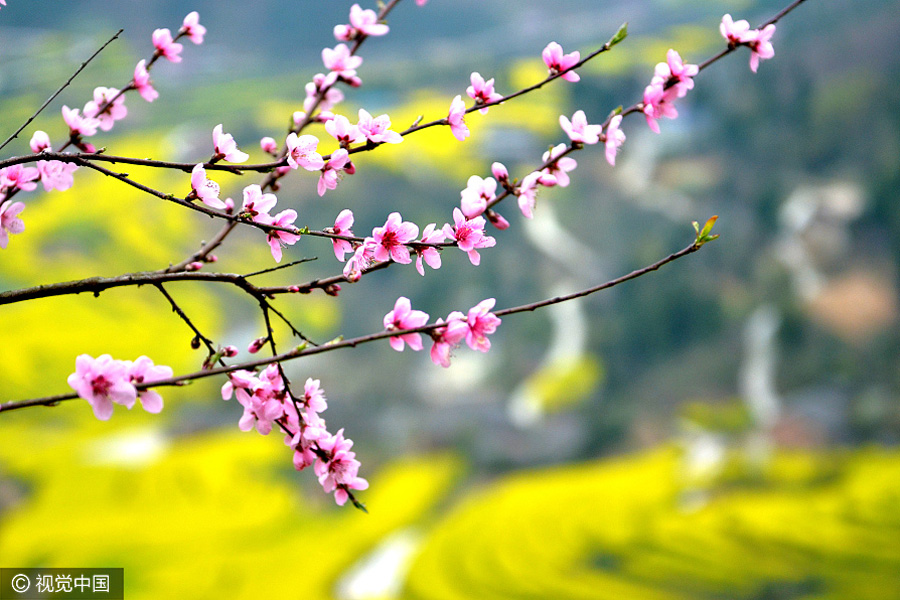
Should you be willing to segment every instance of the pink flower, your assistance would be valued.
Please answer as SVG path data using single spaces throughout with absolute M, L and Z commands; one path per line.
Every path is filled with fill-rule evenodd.
M 314 470 L 325 492 L 335 491 L 335 500 L 338 505 L 344 505 L 349 498 L 349 489 L 362 490 L 367 489 L 369 484 L 365 479 L 358 477 L 358 470 L 361 464 L 355 458 L 355 453 L 350 450 L 353 444 L 351 440 L 343 439 L 343 428 L 334 436 L 320 440 L 316 443 L 321 451 L 328 459 L 317 456 Z
M 539 185 L 547 187 L 555 185 L 557 181 L 555 176 L 537 171 L 535 171 L 524 177 L 515 193 L 518 197 L 518 205 L 521 211 L 526 218 L 533 218 L 533 212 L 536 201 L 536 197 Z
M 127 364 L 122 361 L 115 360 L 107 353 L 95 359 L 85 353 L 76 358 L 76 371 L 68 377 L 67 382 L 76 392 L 79 396 L 90 403 L 97 418 L 103 420 L 107 420 L 111 417 L 113 410 L 113 403 L 121 404 L 129 408 L 133 405 L 137 397 L 137 391 L 130 381 L 127 371 Z
M 143 59 L 137 63 L 134 73 L 133 85 L 145 101 L 152 102 L 159 97 L 159 94 L 152 85 L 148 71 L 146 67 L 146 60 Z
M 341 170 L 349 161 L 349 155 L 346 149 L 341 148 L 335 151 L 328 162 L 324 166 L 317 185 L 317 191 L 319 196 L 324 196 L 326 190 L 332 190 L 336 189 L 339 179 Z
M 776 27 L 773 23 L 760 30 L 754 30 L 746 33 L 742 39 L 743 43 L 749 46 L 751 50 L 750 65 L 751 70 L 756 73 L 761 59 L 768 59 L 774 57 L 774 49 L 770 41 L 775 32 Z
M 87 117 L 98 119 L 99 124 L 99 128 L 105 131 L 111 130 L 115 121 L 123 119 L 127 114 L 127 109 L 124 105 L 125 95 L 118 95 L 119 91 L 114 88 L 98 87 L 94 89 L 94 99 L 86 103 L 83 110 L 83 114 Z M 111 103 L 108 102 L 115 97 L 116 99 Z M 105 106 L 102 112 L 99 110 Z
M 349 282 L 357 282 L 361 277 L 364 270 L 371 266 L 374 262 L 374 258 L 376 243 L 373 238 L 367 237 L 356 249 L 353 255 L 346 262 L 342 272 Z
M 156 54 L 160 55 L 172 62 L 177 63 L 181 62 L 182 58 L 180 54 L 183 48 L 182 44 L 174 42 L 171 32 L 168 28 L 162 28 L 154 31 L 152 35 L 152 40 L 153 44 L 156 49 Z
M 61 162 L 63 161 L 38 161 L 37 166 L 44 189 L 48 192 L 54 189 L 61 191 L 71 188 L 74 182 L 73 173 L 79 168 L 76 164 Z
M 674 89 L 678 98 L 684 97 L 690 89 L 694 88 L 694 83 L 692 78 L 698 74 L 699 70 L 698 66 L 693 64 L 684 64 L 678 52 L 671 48 L 667 53 L 667 62 L 657 64 L 654 77 L 662 80 L 664 89 L 668 91 L 670 88 Z
M 626 138 L 625 134 L 619 128 L 623 118 L 620 113 L 612 118 L 607 128 L 605 136 L 605 155 L 607 160 L 611 166 L 615 166 L 615 160 L 618 149 L 624 142 Z
M 374 258 L 379 261 L 386 261 L 390 259 L 401 264 L 409 264 L 411 260 L 409 251 L 405 244 L 412 241 L 418 236 L 419 230 L 418 226 L 410 222 L 402 222 L 402 218 L 399 212 L 393 212 L 389 216 L 384 226 L 374 228 L 372 237 L 375 241 Z
M 352 79 L 356 74 L 356 69 L 361 65 L 363 61 L 362 57 L 352 55 L 350 50 L 346 44 L 340 43 L 334 49 L 326 48 L 322 49 L 322 57 L 324 66 L 332 72 L 334 78 L 326 78 L 326 82 L 330 85 L 338 77 L 346 79 Z
M 294 245 L 302 236 L 298 233 L 294 233 L 278 230 L 269 230 L 267 234 L 267 241 L 270 247 L 272 255 L 276 262 L 280 262 L 282 257 L 282 247 L 286 245 Z M 268 219 L 267 225 L 286 228 L 293 227 L 298 214 L 292 209 L 287 209 Z
M 461 98 L 461 95 L 456 95 L 451 104 L 449 114 L 447 120 L 453 134 L 460 142 L 468 137 L 470 133 L 468 128 L 465 123 L 466 108 L 464 103 Z
M 78 109 L 69 109 L 69 107 L 64 105 L 62 108 L 62 112 L 64 120 L 69 127 L 71 136 L 82 136 L 89 137 L 95 135 L 100 122 L 96 119 L 80 115 Z
M 198 45 L 202 43 L 207 30 L 205 27 L 199 24 L 199 15 L 197 11 L 193 11 L 184 18 L 182 27 L 180 31 L 186 33 L 189 38 L 193 43 Z
M 673 103 L 673 94 L 664 89 L 664 83 L 657 78 L 653 78 L 650 84 L 645 89 L 643 97 L 643 102 L 644 106 L 643 110 L 649 127 L 656 133 L 660 133 L 659 125 L 657 121 L 663 117 L 672 119 L 677 118 L 678 113 Z
M 725 37 L 730 46 L 736 46 L 742 44 L 743 38 L 750 28 L 748 21 L 742 20 L 734 22 L 730 14 L 725 14 L 722 19 L 720 26 L 720 31 L 723 37 Z
M 486 210 L 488 203 L 493 202 L 496 197 L 497 182 L 491 177 L 484 179 L 477 175 L 473 175 L 468 179 L 466 188 L 461 191 L 461 209 L 466 218 L 470 219 L 479 216 Z
M 488 220 L 496 229 L 501 230 L 505 230 L 509 228 L 510 224 L 502 215 L 491 209 L 488 209 L 485 214 Z
M 36 189 L 37 185 L 35 181 L 39 178 L 40 174 L 38 169 L 31 167 L 27 167 L 21 164 L 17 164 L 6 168 L 0 169 L 0 190 L 8 190 L 19 189 L 25 191 L 32 191 Z
M 306 97 L 303 104 L 304 110 L 308 113 L 316 106 L 324 113 L 328 112 L 337 104 L 343 101 L 344 95 L 340 89 L 334 87 L 330 87 L 325 91 L 322 99 L 318 101 L 318 96 L 326 86 L 332 85 L 335 81 L 329 81 L 329 76 L 320 73 L 315 75 L 312 82 L 307 83 L 305 87 Z M 294 116 L 295 124 L 299 124 L 298 113 L 294 112 Z M 305 118 L 307 114 L 299 113 Z
M 50 140 L 48 134 L 38 129 L 33 135 L 30 141 L 30 147 L 34 153 L 39 153 L 45 150 L 50 151 L 52 150 Z
M 395 144 L 403 141 L 402 136 L 397 132 L 390 130 L 391 122 L 387 114 L 383 114 L 374 118 L 364 109 L 359 109 L 359 118 L 358 127 L 361 134 L 374 143 L 388 143 Z
M 470 348 L 483 352 L 487 352 L 490 348 L 491 344 L 486 336 L 495 332 L 497 327 L 501 323 L 501 319 L 489 311 L 495 306 L 495 298 L 489 298 L 481 302 L 469 310 L 466 320 L 466 324 L 468 328 L 466 335 L 466 341 Z
M 420 275 L 424 276 L 424 272 L 423 259 L 432 269 L 438 269 L 441 265 L 441 259 L 439 250 L 432 246 L 415 248 L 416 256 L 416 268 Z M 429 244 L 437 244 L 445 241 L 446 237 L 442 229 L 435 230 L 435 223 L 430 223 L 424 228 L 421 242 Z
M 173 377 L 173 370 L 167 366 L 156 366 L 151 359 L 145 356 L 141 356 L 133 362 L 126 362 L 127 368 L 126 373 L 132 385 L 139 385 L 143 383 L 150 383 Z M 163 407 L 163 400 L 159 393 L 153 390 L 148 389 L 136 392 L 144 410 L 151 413 L 160 413 Z
M 215 182 L 206 178 L 206 171 L 202 164 L 196 164 L 192 170 L 191 181 L 192 191 L 191 196 L 196 197 L 209 207 L 217 209 L 223 209 L 227 206 L 219 197 L 220 189 L 219 185 Z
M 362 10 L 359 4 L 355 4 L 351 7 L 349 17 L 350 25 L 339 25 L 334 28 L 334 36 L 340 41 L 349 41 L 360 36 L 381 36 L 389 33 L 389 28 L 386 24 L 378 23 L 377 13 L 370 9 Z
M 353 235 L 351 228 L 354 222 L 354 216 L 351 210 L 345 209 L 340 212 L 335 221 L 333 227 L 325 230 L 335 234 L 351 236 Z M 347 240 L 332 238 L 333 247 L 335 255 L 338 260 L 343 262 L 345 253 L 354 251 L 351 242 Z
M 566 156 L 556 159 L 556 157 L 564 153 L 568 147 L 565 143 L 561 143 L 543 154 L 542 161 L 546 163 L 551 160 L 554 161 L 546 168 L 542 172 L 555 178 L 557 184 L 563 187 L 568 187 L 570 180 L 568 173 L 574 170 L 577 166 L 577 161 L 570 157 Z
M 563 49 L 557 42 L 550 42 L 542 52 L 543 59 L 548 68 L 551 75 L 555 75 L 573 67 L 580 59 L 580 53 L 577 51 L 567 54 L 563 54 Z M 570 82 L 576 82 L 580 80 L 580 76 L 575 71 L 569 71 L 560 77 Z
M 467 253 L 472 264 L 476 266 L 480 264 L 480 256 L 477 250 L 492 247 L 496 244 L 496 240 L 492 237 L 484 235 L 485 218 L 481 217 L 467 220 L 459 208 L 453 208 L 454 225 L 447 224 L 443 225 L 443 231 L 447 238 L 455 240 L 459 248 Z
M 427 0 L 416 0 L 416 4 L 419 6 L 423 6 L 426 4 Z
M 228 401 L 233 395 L 237 394 L 240 402 L 243 403 L 249 400 L 249 394 L 256 385 L 258 381 L 254 373 L 244 370 L 238 370 L 228 373 L 229 381 L 224 384 L 221 389 L 222 399 Z M 240 399 L 244 396 L 244 400 Z
M 429 317 L 425 312 L 411 309 L 411 304 L 408 298 L 402 296 L 397 299 L 393 310 L 386 314 L 383 320 L 384 326 L 387 331 L 392 331 L 418 328 L 426 324 Z M 420 351 L 423 347 L 420 333 L 409 333 L 392 337 L 388 340 L 392 348 L 397 351 L 402 351 L 407 343 L 413 351 Z
M 274 207 L 277 202 L 277 197 L 271 193 L 263 193 L 259 184 L 252 184 L 244 188 L 243 195 L 242 213 L 249 217 L 253 221 L 259 223 L 267 223 L 271 221 L 271 217 L 268 212 Z
M 500 184 L 505 184 L 509 182 L 509 174 L 507 168 L 502 163 L 498 162 L 493 162 L 491 168 L 491 170 L 493 175 Z
M 342 147 L 347 147 L 352 144 L 365 139 L 365 135 L 362 133 L 357 125 L 352 125 L 346 117 L 342 115 L 335 115 L 333 119 L 328 120 L 325 124 L 326 131 L 335 138 Z
M 494 79 L 492 78 L 486 82 L 478 72 L 473 72 L 470 77 L 471 84 L 467 89 L 467 95 L 471 98 L 475 100 L 476 104 L 485 104 L 495 102 L 503 99 L 502 95 L 494 91 Z M 488 107 L 479 109 L 481 113 L 485 115 L 488 111 Z
M 267 136 L 260 139 L 260 146 L 263 151 L 269 154 L 277 154 L 278 148 L 276 141 L 272 138 Z
M 231 134 L 223 133 L 223 124 L 218 124 L 213 131 L 213 136 L 215 160 L 223 159 L 229 162 L 236 163 L 242 163 L 248 159 L 249 155 L 237 149 L 237 145 Z
M 4 202 L 0 201 L 0 249 L 5 249 L 9 241 L 9 234 L 20 234 L 25 230 L 24 223 L 18 216 L 26 206 L 21 202 Z
M 315 136 L 309 135 L 296 136 L 298 135 L 292 132 L 286 137 L 287 159 L 289 164 L 294 170 L 301 166 L 308 171 L 316 171 L 321 169 L 324 165 L 324 161 L 319 153 L 316 152 L 319 141 Z
M 578 110 L 572 117 L 571 122 L 566 116 L 562 115 L 559 118 L 560 125 L 570 139 L 574 142 L 586 144 L 596 144 L 599 140 L 599 136 L 602 131 L 602 125 L 596 125 L 588 124 L 585 114 L 583 110 Z
M 433 343 L 430 353 L 431 360 L 436 364 L 445 367 L 450 367 L 450 356 L 451 350 L 465 338 L 469 330 L 467 325 L 464 320 L 464 315 L 458 311 L 453 311 L 448 317 L 445 326 L 437 328 L 431 332 Z M 438 319 L 437 323 L 444 323 L 443 319 Z

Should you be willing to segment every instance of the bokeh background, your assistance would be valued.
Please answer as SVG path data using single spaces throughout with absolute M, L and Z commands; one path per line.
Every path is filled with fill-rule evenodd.
M 628 139 L 613 170 L 596 147 L 579 153 L 571 187 L 543 191 L 533 222 L 505 207 L 512 226 L 474 269 L 462 253 L 445 253 L 441 271 L 392 268 L 345 287 L 338 299 L 319 294 L 279 300 L 278 305 L 315 341 L 376 331 L 399 294 L 436 317 L 494 296 L 501 308 L 587 287 L 657 260 L 692 241 L 691 221 L 717 214 L 720 240 L 652 275 L 583 300 L 504 320 L 486 356 L 460 348 L 449 370 L 433 366 L 424 353 L 393 353 L 385 342 L 289 364 L 292 379 L 320 378 L 330 401 L 326 419 L 352 437 L 371 489 L 360 495 L 370 513 L 336 507 L 309 472 L 296 473 L 280 437 L 238 432 L 239 405 L 222 401 L 216 380 L 166 392 L 162 415 L 120 410 L 100 423 L 82 401 L 0 415 L 0 565 L 7 567 L 125 567 L 126 597 L 386 599 L 516 598 L 887 599 L 900 597 L 900 339 L 897 284 L 900 255 L 900 11 L 895 1 L 810 0 L 777 27 L 774 57 L 751 74 L 744 50 L 709 68 L 656 136 L 635 116 L 623 123 Z M 442 116 L 473 70 L 495 79 L 502 93 L 536 82 L 546 74 L 539 53 L 550 40 L 588 53 L 629 21 L 629 39 L 583 69 L 580 84 L 561 83 L 467 120 L 473 135 L 463 143 L 436 129 L 357 158 L 358 172 L 320 200 L 312 175 L 287 179 L 278 202 L 296 208 L 304 225 L 327 227 L 342 208 L 354 209 L 358 232 L 381 224 L 393 209 L 419 224 L 447 222 L 467 179 L 500 159 L 520 178 L 539 162 L 541 151 L 564 140 L 556 118 L 582 108 L 595 123 L 617 106 L 633 104 L 669 47 L 696 63 L 723 47 L 717 26 L 724 12 L 759 24 L 782 7 L 781 1 L 432 1 L 422 8 L 404 1 L 390 18 L 391 34 L 364 45 L 363 87 L 349 91 L 339 113 L 389 113 L 396 128 Z M 129 118 L 95 140 L 113 153 L 198 162 L 209 155 L 211 129 L 220 122 L 257 161 L 260 136 L 282 137 L 337 23 L 345 23 L 351 1 L 164 2 L 10 0 L 0 13 L 0 134 L 5 139 L 119 26 L 125 34 L 93 62 L 5 154 L 23 154 L 34 128 L 65 138 L 60 105 L 83 106 L 96 85 L 122 86 L 138 60 L 151 54 L 150 35 L 156 27 L 178 28 L 186 12 L 197 9 L 209 33 L 203 46 L 186 45 L 182 64 L 160 63 L 152 75 L 161 97 L 151 105 L 129 95 Z M 181 259 L 217 230 L 216 224 L 91 173 L 79 172 L 71 191 L 26 195 L 25 228 L 0 255 L 1 289 L 158 268 Z M 148 355 L 180 373 L 195 370 L 203 357 L 189 347 L 191 335 L 154 289 L 120 289 L 93 296 L 50 299 L 2 307 L 0 397 L 2 401 L 65 392 L 76 354 Z M 254 305 L 229 289 L 172 284 L 168 289 L 208 336 L 243 347 L 264 330 Z M 286 252 L 286 260 L 316 256 L 319 260 L 269 277 L 272 284 L 299 282 L 340 270 L 328 243 L 308 237 Z M 223 271 L 246 272 L 274 264 L 260 232 L 247 231 L 218 253 Z M 134 178 L 163 190 L 186 194 L 187 176 L 132 168 Z M 221 177 L 222 189 L 234 198 L 254 178 Z

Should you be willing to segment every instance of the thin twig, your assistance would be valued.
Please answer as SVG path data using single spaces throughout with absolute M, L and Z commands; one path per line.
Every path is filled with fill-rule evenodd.
M 120 28 L 112 37 L 97 50 L 84 62 L 80 66 L 59 89 L 45 101 L 43 105 L 15 132 L 0 145 L 0 151 L 10 142 L 14 139 L 72 82 L 91 61 L 125 30 Z

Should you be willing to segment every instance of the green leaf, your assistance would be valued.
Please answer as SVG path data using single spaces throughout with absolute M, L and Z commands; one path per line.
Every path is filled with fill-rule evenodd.
M 620 27 L 613 37 L 609 40 L 608 45 L 610 48 L 624 40 L 627 36 L 627 21 L 620 26 Z

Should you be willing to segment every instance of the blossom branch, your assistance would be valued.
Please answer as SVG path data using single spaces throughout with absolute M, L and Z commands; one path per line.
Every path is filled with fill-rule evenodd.
M 248 370 L 266 366 L 272 364 L 345 348 L 353 348 L 359 345 L 411 333 L 425 333 L 444 327 L 447 323 L 435 322 L 413 328 L 378 332 L 350 339 L 338 339 L 321 345 L 310 347 L 304 344 L 286 352 L 269 357 L 221 367 L 199 371 L 135 386 L 139 391 L 153 387 L 182 386 L 192 381 L 240 370 Z M 529 312 L 596 293 L 648 274 L 672 262 L 699 250 L 703 243 L 696 241 L 685 248 L 651 264 L 620 277 L 578 292 L 523 305 L 495 311 L 495 315 L 502 316 L 525 312 Z M 39 405 L 55 405 L 61 401 L 76 399 L 79 395 L 72 393 L 18 401 L 11 401 L 0 404 L 0 412 L 4 412 Z M 205 275 L 199 272 L 187 275 Z

